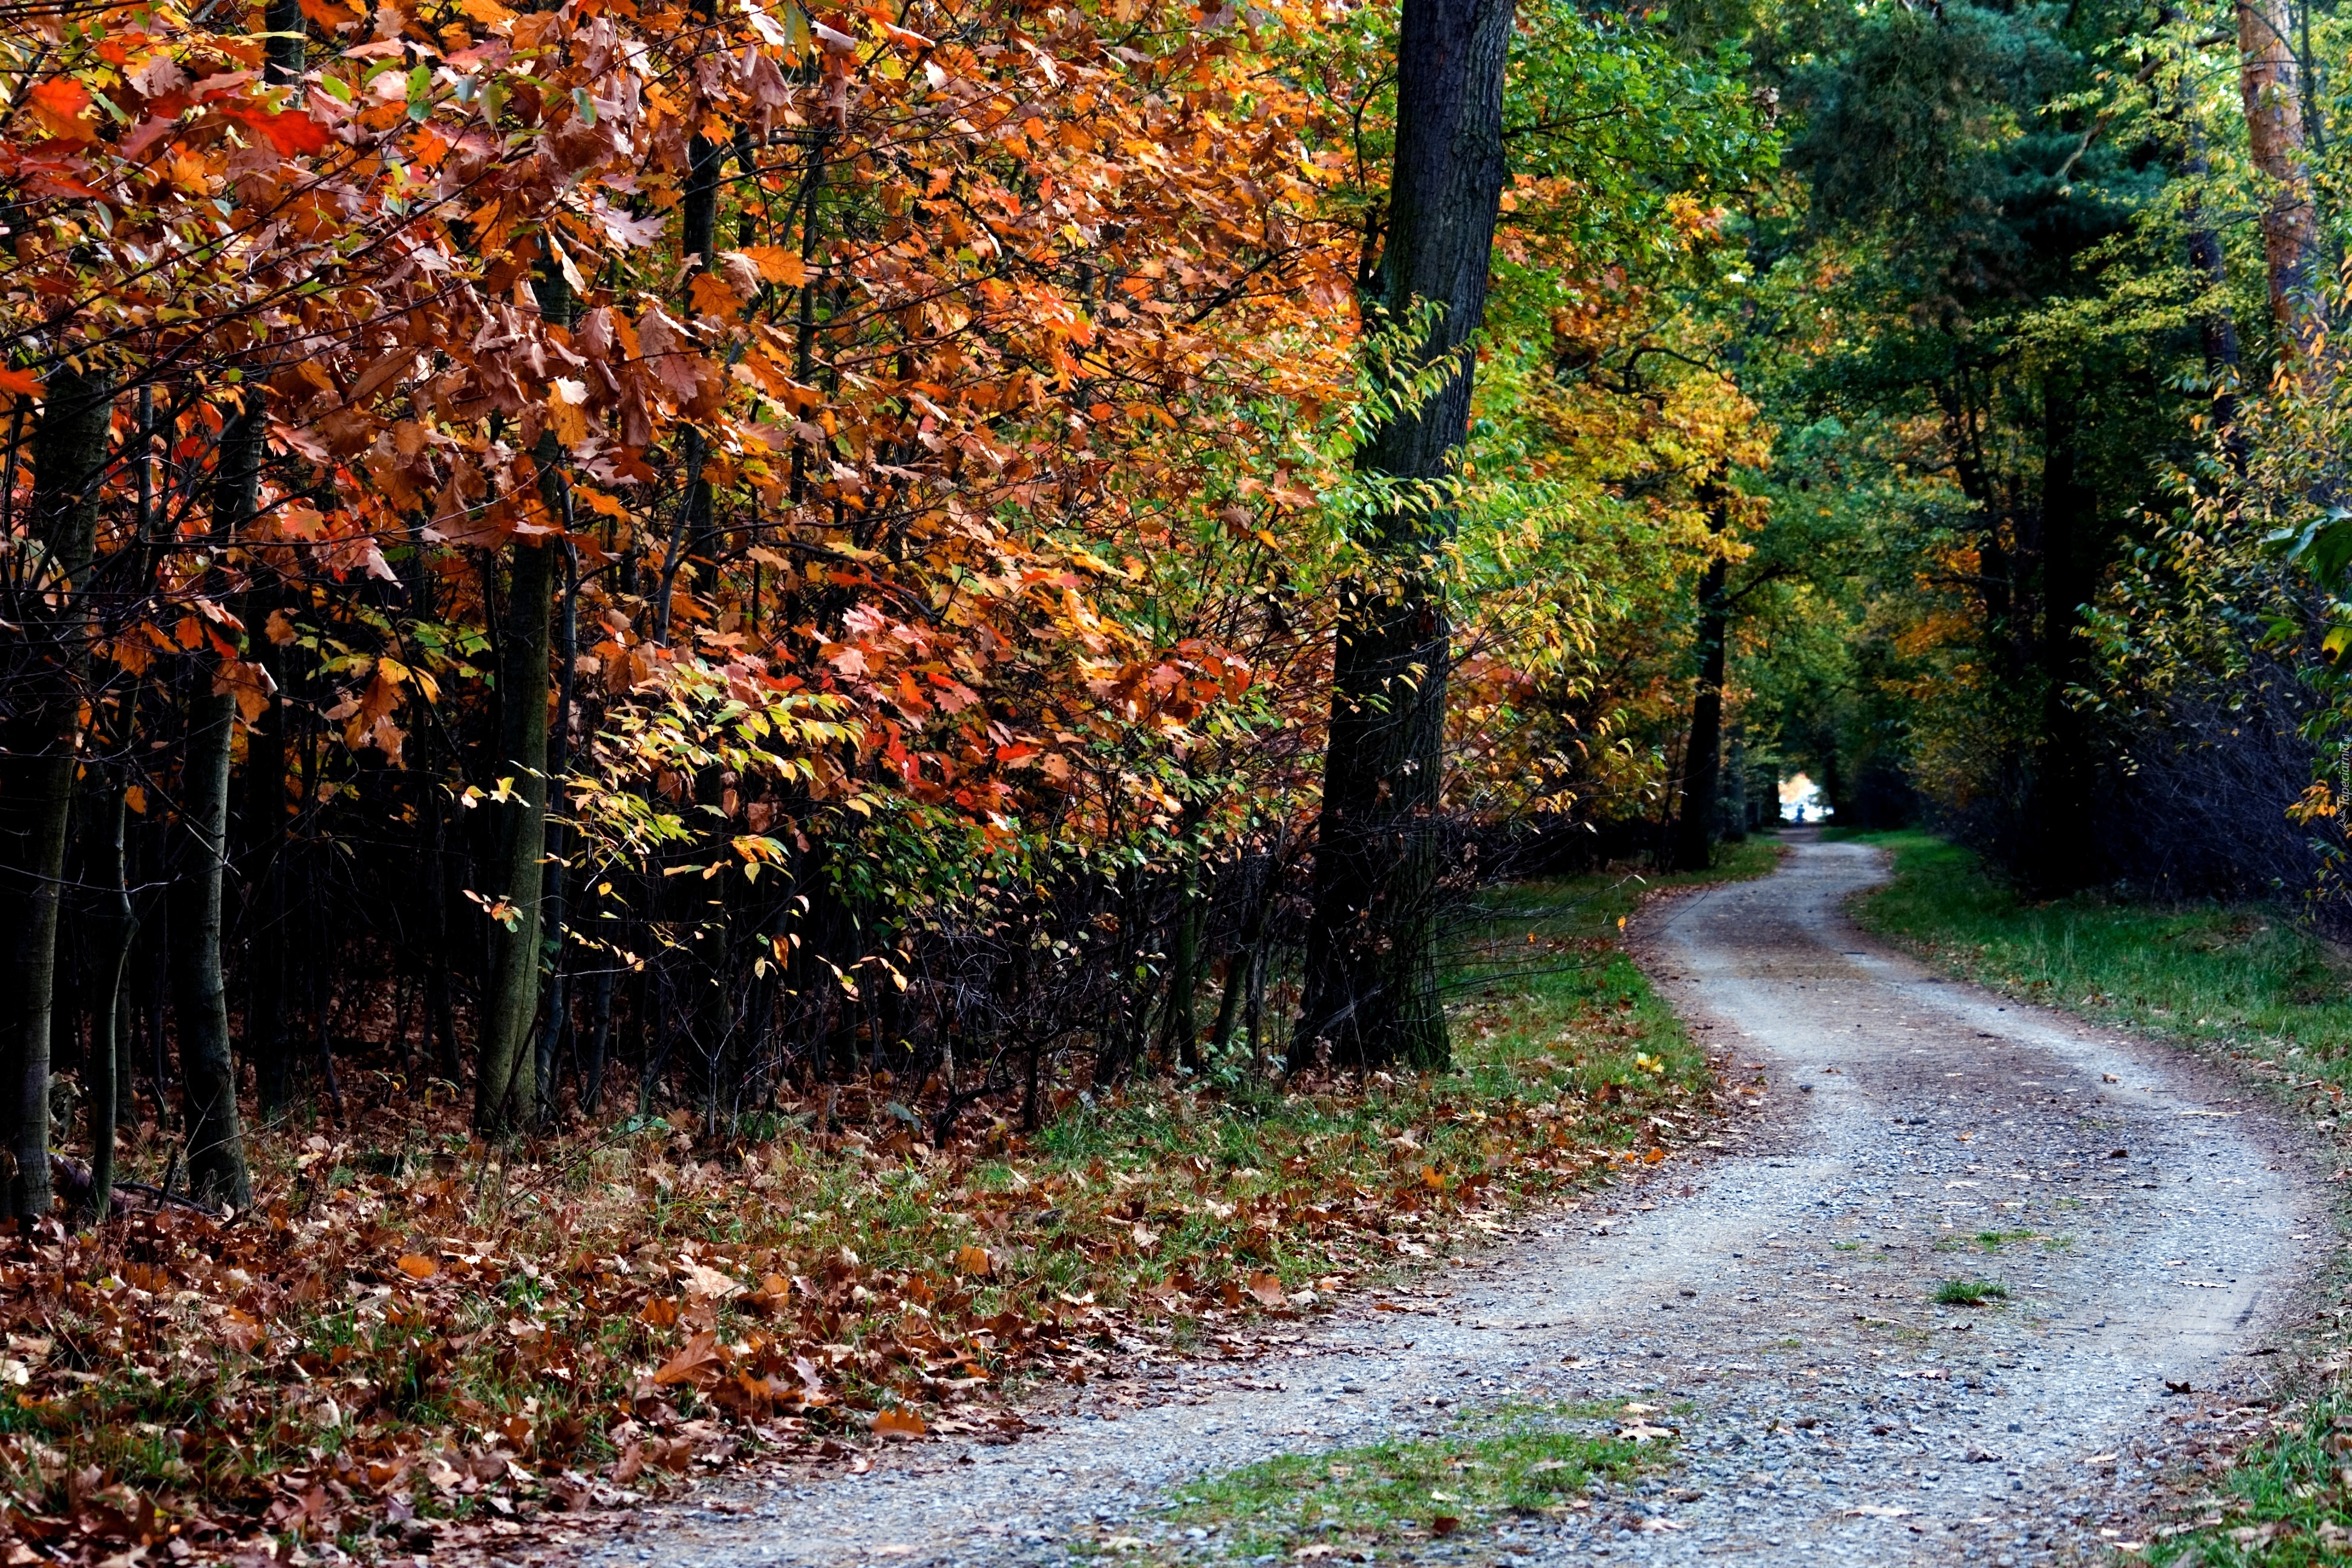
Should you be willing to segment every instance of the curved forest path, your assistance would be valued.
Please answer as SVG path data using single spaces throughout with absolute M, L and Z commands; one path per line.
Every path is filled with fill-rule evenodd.
M 2321 1189 L 2266 1110 L 2185 1055 L 1946 980 L 1859 937 L 1839 906 L 1882 874 L 1875 851 L 1801 837 L 1778 875 L 1664 903 L 1640 931 L 1643 963 L 1758 1108 L 1722 1125 L 1716 1157 L 1654 1182 L 1534 1215 L 1512 1245 L 1432 1278 L 1405 1311 L 1349 1309 L 1305 1325 L 1301 1342 L 1246 1365 L 1162 1361 L 1139 1371 L 1143 1408 L 1069 1410 L 1012 1447 L 916 1444 L 859 1476 L 714 1487 L 682 1507 L 649 1510 L 596 1556 L 679 1568 L 790 1564 L 1046 1563 L 1131 1535 L 1164 1557 L 1212 1553 L 1219 1543 L 1171 1532 L 1157 1510 L 1189 1478 L 1268 1458 L 1428 1430 L 1440 1411 L 1507 1398 L 1653 1399 L 1681 1431 L 1675 1468 L 1640 1485 L 1596 1490 L 1588 1508 L 1380 1553 L 1427 1562 L 1674 1561 L 2047 1563 L 2093 1561 L 2162 1522 L 2163 1471 L 2200 1448 L 2285 1357 L 2266 1356 L 2335 1238 Z M 1979 1309 L 1936 1304 L 1943 1280 L 2000 1279 L 2008 1301 Z

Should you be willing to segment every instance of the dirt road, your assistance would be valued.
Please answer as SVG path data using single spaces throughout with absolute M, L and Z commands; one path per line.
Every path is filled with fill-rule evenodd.
M 923 1445 L 859 1478 L 742 1489 L 710 1507 L 654 1512 L 601 1558 L 691 1568 L 761 1564 L 1000 1563 L 1062 1561 L 1072 1546 L 1123 1533 L 1207 1556 L 1219 1542 L 1170 1537 L 1156 1510 L 1185 1478 L 1273 1456 L 1423 1429 L 1443 1409 L 1506 1396 L 1662 1398 L 1682 1430 L 1675 1474 L 1595 1497 L 1585 1513 L 1520 1521 L 1501 1535 L 1409 1547 L 1423 1562 L 1676 1561 L 2039 1563 L 2085 1561 L 2159 1524 L 2157 1473 L 2278 1363 L 2263 1353 L 2335 1238 L 2317 1185 L 2263 1109 L 2182 1055 L 1953 984 L 1864 942 L 1838 913 L 1843 900 L 1880 875 L 1873 851 L 1803 841 L 1778 875 L 1663 905 L 1642 934 L 1645 963 L 1762 1105 L 1728 1125 L 1680 1197 L 1662 1189 L 1544 1216 L 1478 1268 L 1446 1270 L 1454 1293 L 1415 1312 L 1343 1312 L 1317 1325 L 1286 1360 L 1238 1368 L 1163 1363 L 1147 1374 L 1161 1403 L 1111 1422 L 1082 1411 L 1008 1448 Z M 1983 1308 L 1937 1305 L 1941 1282 L 1997 1279 L 2009 1299 Z

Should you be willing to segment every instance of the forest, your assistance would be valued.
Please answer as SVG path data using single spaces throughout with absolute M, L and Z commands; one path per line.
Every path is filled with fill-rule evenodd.
M 1530 879 L 1724 874 L 1805 774 L 1842 827 L 1935 826 L 2031 900 L 2264 900 L 2322 936 L 2352 934 L 2343 815 L 2352 795 L 2352 504 L 2339 492 L 2352 383 L 2332 342 L 2352 221 L 2346 23 L 2317 3 L 1429 0 L 1147 5 L 1129 0 L 35 0 L 0 19 L 0 1209 L 16 1225 L 0 1456 L 33 1558 L 242 1520 L 319 1540 L 459 1449 L 629 1479 L 755 1435 L 923 1428 L 1021 1363 L 1066 1369 L 1091 1314 L 1274 1310 L 1341 1266 L 1286 1237 L 1483 1202 L 1433 1152 L 1570 1176 L 1668 1140 L 1637 1117 L 1712 1092 L 1614 947 L 1620 913 L 1504 949 L 1494 911 Z M 1021 1278 L 982 1229 L 883 1263 L 922 1181 L 1002 1210 L 1047 1153 L 1099 1188 L 1124 1116 L 1166 1134 L 1158 1174 L 1223 1204 L 1209 1152 L 1246 1110 L 1265 1205 L 1173 1258 L 1148 1204 L 1108 1215 L 1118 1284 Z M 1433 1085 L 1475 1058 L 1475 980 L 1558 965 L 1643 1055 L 1565 1123 L 1530 1093 L 1488 1121 Z M 527 1289 L 619 1325 L 606 1364 L 551 1391 L 546 1332 L 498 1328 Z M 637 1252 L 736 1204 L 776 1206 L 775 1235 L 702 1244 L 673 1300 Z M 196 1324 L 251 1359 L 236 1394 L 172 1359 Z M 1321 1165 L 1320 1133 L 1354 1117 L 1381 1172 Z M 364 1333 L 323 1303 L 394 1291 Z

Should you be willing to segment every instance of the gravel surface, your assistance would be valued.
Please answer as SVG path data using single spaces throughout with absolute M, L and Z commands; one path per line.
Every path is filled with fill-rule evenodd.
M 1424 1430 L 1452 1410 L 1507 1397 L 1656 1399 L 1680 1432 L 1676 1468 L 1637 1487 L 1596 1489 L 1587 1507 L 1381 1556 L 1483 1563 L 1595 1559 L 2017 1563 L 2084 1562 L 2153 1528 L 2162 1471 L 2288 1358 L 2269 1353 L 2334 1239 L 2322 1191 L 2263 1106 L 2187 1056 L 1947 981 L 1864 940 L 1839 914 L 1842 900 L 1881 876 L 1875 851 L 1801 840 L 1780 874 L 1662 904 L 1640 930 L 1643 963 L 1755 1107 L 1722 1124 L 1704 1163 L 1532 1219 L 1507 1247 L 1387 1299 L 1406 1311 L 1352 1309 L 1299 1324 L 1299 1339 L 1244 1365 L 1163 1362 L 1137 1368 L 1124 1402 L 1030 1417 L 1052 1424 L 1012 1446 L 914 1445 L 857 1477 L 715 1488 L 597 1549 L 599 1562 L 701 1568 L 786 1564 L 1050 1563 L 1117 1534 L 1182 1547 L 1156 1512 L 1185 1479 L 1259 1459 Z M 1936 1287 L 1950 1279 L 1999 1279 L 2008 1300 L 1978 1308 L 1936 1305 Z M 1990 1253 L 1976 1237 L 2017 1232 Z

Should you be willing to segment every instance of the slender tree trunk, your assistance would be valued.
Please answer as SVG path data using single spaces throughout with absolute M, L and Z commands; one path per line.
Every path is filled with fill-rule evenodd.
M 1378 568 L 1345 590 L 1338 630 L 1302 1010 L 1291 1052 L 1295 1068 L 1327 1049 L 1341 1064 L 1443 1067 L 1450 1055 L 1434 963 L 1443 740 L 1451 637 L 1437 555 L 1454 521 L 1446 487 L 1456 474 L 1469 409 L 1474 363 L 1464 347 L 1483 322 L 1493 236 L 1506 170 L 1500 116 L 1515 0 L 1405 0 L 1399 43 L 1398 130 L 1386 246 L 1367 313 L 1400 407 L 1377 428 L 1359 461 L 1366 472 L 1400 482 L 1400 503 L 1366 541 Z M 1442 378 L 1434 395 L 1416 403 L 1405 388 L 1433 373 Z
M 1201 1066 L 1197 997 L 1199 985 L 1200 949 L 1204 910 L 1198 886 L 1199 868 L 1187 863 L 1180 877 L 1170 989 L 1162 1027 L 1163 1050 L 1172 1047 L 1173 1058 L 1188 1071 L 1197 1072 Z
M 2260 217 L 2272 309 L 2281 338 L 2282 356 L 2304 361 L 2307 374 L 2316 368 L 2310 359 L 2326 327 L 2326 310 L 2318 265 L 2317 226 L 2307 161 L 2298 60 L 2291 41 L 2286 0 L 2238 0 L 2236 10 L 2241 53 L 2240 79 L 2252 160 L 2266 185 Z
M 92 1179 L 88 1204 L 89 1217 L 101 1220 L 110 1212 L 126 1030 L 123 980 L 136 924 L 127 880 L 125 854 L 126 788 L 120 775 L 107 779 L 100 819 L 91 836 L 93 880 L 99 883 L 99 904 L 92 921 L 95 938 L 92 963 L 93 1026 L 91 1035 L 88 1119 Z
M 501 717 L 501 776 L 511 778 L 511 798 L 498 808 L 497 897 L 507 908 L 506 917 L 492 923 L 489 984 L 486 987 L 475 1099 L 475 1124 L 487 1133 L 509 1131 L 534 1113 L 537 1099 L 532 1032 L 539 1006 L 547 825 L 551 618 L 560 544 L 518 539 L 514 548 L 499 679 Z M 541 468 L 542 486 L 561 484 L 550 462 Z
M 252 1199 L 244 1154 L 224 971 L 224 885 L 236 699 L 218 658 L 206 657 L 194 669 L 179 805 L 177 872 L 172 889 L 172 963 L 185 1114 L 186 1161 L 191 1191 L 202 1202 L 246 1208 Z M 257 390 L 247 390 L 247 408 L 230 417 L 223 431 L 214 506 L 213 550 L 225 553 L 255 513 L 267 419 Z M 211 593 L 222 591 L 224 575 L 216 567 L 206 586 Z
M 1711 864 L 1721 773 L 1721 737 L 1728 618 L 1726 593 L 1727 564 L 1719 554 L 1710 561 L 1702 577 L 1699 595 L 1699 676 L 1685 762 L 1673 859 L 1676 870 L 1705 871 Z
M 1262 961 L 1259 951 L 1274 889 L 1274 859 L 1269 856 L 1267 874 L 1262 886 L 1254 889 L 1233 952 L 1229 954 L 1217 1015 L 1212 1027 L 1212 1055 L 1221 1059 L 1230 1048 L 1241 1018 L 1243 999 L 1251 988 L 1253 975 Z M 1260 1049 L 1263 1042 L 1253 1041 L 1254 1055 Z
M 80 733 L 80 689 L 87 655 L 89 610 L 81 595 L 93 564 L 100 485 L 107 459 L 113 389 L 103 374 L 61 365 L 48 376 L 33 451 L 32 535 L 40 551 L 16 584 L 12 611 L 26 657 L 1 693 L 0 753 L 0 1132 L 10 1166 L 0 1212 L 29 1222 L 47 1215 L 53 1198 L 48 1156 L 51 1034 L 61 889 Z
M 304 72 L 307 54 L 306 22 L 299 0 L 268 0 L 265 11 L 265 25 L 270 36 L 267 43 L 265 69 L 267 79 L 275 82 L 297 81 Z
M 571 873 L 564 861 L 568 836 L 559 816 L 548 828 L 550 849 L 545 871 L 546 924 L 552 951 L 546 1016 L 540 1036 L 536 1075 L 541 1118 L 552 1111 L 555 1093 L 555 1056 L 558 1043 L 570 1020 L 566 915 Z M 557 794 L 568 771 L 568 740 L 575 688 L 579 580 L 576 552 L 568 542 L 562 546 L 565 577 L 556 654 L 560 671 L 548 769 L 551 801 L 561 805 Z M 563 516 L 564 526 L 569 532 L 572 519 Z

